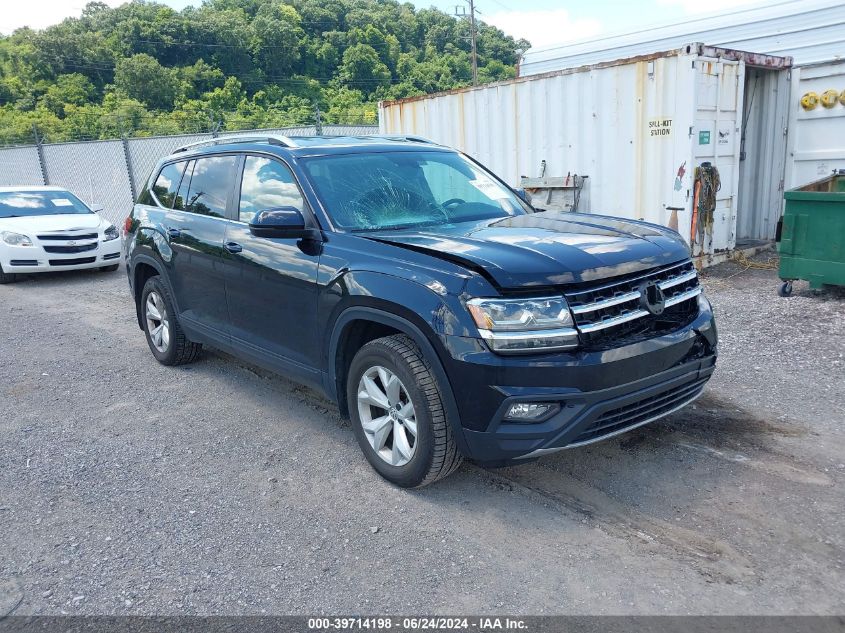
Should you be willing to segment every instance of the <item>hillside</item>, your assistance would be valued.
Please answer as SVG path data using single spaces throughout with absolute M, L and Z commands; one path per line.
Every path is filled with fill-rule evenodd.
M 206 0 L 202 6 L 177 12 L 162 4 L 135 0 L 113 9 L 100 2 L 89 2 L 80 16 L 40 31 L 21 29 L 0 39 L 0 144 L 31 143 L 34 125 L 45 140 L 56 141 L 294 125 L 314 122 L 318 106 L 323 123 L 374 123 L 378 99 L 407 97 L 471 84 L 469 24 L 435 9 L 415 10 L 414 5 L 388 0 Z M 529 43 L 515 40 L 492 26 L 478 24 L 479 82 L 513 77 L 518 48 L 525 49 Z

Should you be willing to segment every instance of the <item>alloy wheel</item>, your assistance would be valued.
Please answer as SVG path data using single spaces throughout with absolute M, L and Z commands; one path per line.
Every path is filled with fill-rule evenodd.
M 145 313 L 147 329 L 153 344 L 158 351 L 162 353 L 166 352 L 170 343 L 170 326 L 167 312 L 165 304 L 158 292 L 153 291 L 148 294 L 145 306 Z
M 393 466 L 402 466 L 408 463 L 415 454 L 417 443 L 417 424 L 414 405 L 406 388 L 397 375 L 383 366 L 373 366 L 362 375 L 357 390 L 357 406 L 364 433 L 375 453 L 387 463 Z

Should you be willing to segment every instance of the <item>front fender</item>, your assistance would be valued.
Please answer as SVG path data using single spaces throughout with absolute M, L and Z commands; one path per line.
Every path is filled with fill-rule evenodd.
M 446 360 L 443 355 L 447 353 L 441 341 L 441 335 L 472 336 L 470 325 L 459 309 L 459 298 L 447 293 L 444 285 L 423 279 L 413 280 L 382 272 L 366 271 L 346 271 L 331 282 L 321 294 L 318 314 L 326 315 L 320 326 L 322 332 L 334 331 L 342 313 L 353 307 L 369 308 L 390 315 L 395 315 L 412 324 L 421 332 L 437 351 L 438 359 Z M 322 360 L 323 366 L 329 366 L 333 357 L 329 345 L 324 345 Z

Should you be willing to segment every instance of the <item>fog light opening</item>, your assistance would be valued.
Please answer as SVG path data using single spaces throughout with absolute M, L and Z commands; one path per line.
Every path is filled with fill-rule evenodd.
M 560 404 L 556 403 L 547 403 L 519 402 L 511 405 L 508 409 L 504 417 L 506 421 L 521 423 L 535 423 L 545 421 L 560 411 Z

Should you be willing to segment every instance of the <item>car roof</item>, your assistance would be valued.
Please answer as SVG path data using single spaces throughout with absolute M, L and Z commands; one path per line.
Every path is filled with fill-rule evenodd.
M 411 136 L 293 136 L 259 135 L 254 136 L 238 135 L 200 141 L 177 149 L 170 158 L 193 156 L 236 149 L 240 151 L 258 150 L 299 157 L 364 153 L 375 153 L 422 150 L 429 151 L 454 152 L 451 148 L 440 145 L 421 137 Z
M 55 186 L 42 186 L 0 186 L 0 193 L 15 192 L 23 192 L 56 191 L 67 192 L 68 190 L 64 188 Z

